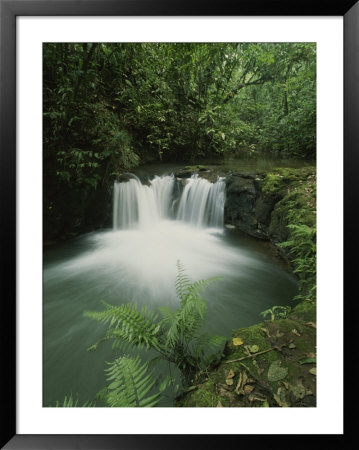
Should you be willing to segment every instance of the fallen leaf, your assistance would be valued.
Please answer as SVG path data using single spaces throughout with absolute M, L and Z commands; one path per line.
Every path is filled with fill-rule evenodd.
M 231 395 L 231 394 L 228 389 L 230 389 L 226 387 L 228 386 L 223 385 L 219 385 L 217 388 L 217 392 L 219 396 L 224 397 L 230 397 Z
M 245 395 L 249 395 L 254 389 L 254 387 L 247 384 L 248 385 L 245 385 L 243 389 L 245 394 Z
M 299 334 L 298 330 L 294 329 L 290 330 L 292 331 L 292 333 L 298 336 L 300 336 L 300 332 Z
M 280 385 L 281 383 L 288 391 L 290 384 L 288 382 L 284 381 L 280 381 Z
M 233 345 L 235 346 L 239 346 L 243 344 L 243 340 L 241 338 L 237 337 L 238 338 L 233 338 Z
M 246 345 L 244 346 L 244 350 L 247 356 L 250 356 L 251 354 L 250 350 L 249 349 L 250 346 Z
M 242 383 L 243 387 L 247 382 L 248 378 L 248 376 L 246 372 L 243 372 L 243 379 Z
M 219 401 L 218 400 L 217 407 L 223 407 L 222 403 Z
M 293 394 L 296 399 L 303 399 L 306 394 L 306 390 L 300 381 L 299 380 L 297 385 L 292 385 L 290 386 L 290 390 Z
M 260 367 L 259 366 L 255 358 L 252 362 L 253 364 L 256 368 L 258 373 L 261 374 L 263 373 L 264 369 Z
M 251 379 L 253 378 L 248 378 L 247 383 L 254 383 L 257 381 L 253 379 Z
M 286 397 L 285 392 L 283 388 L 278 388 L 278 389 L 277 393 L 273 395 L 278 405 L 282 407 L 289 407 L 290 405 L 287 400 Z
M 248 347 L 250 352 L 253 353 L 257 353 L 259 350 L 259 346 L 257 345 L 253 345 Z
M 294 343 L 290 343 L 288 346 L 288 348 L 292 349 L 296 348 L 296 345 Z
M 266 328 L 261 328 L 261 330 L 265 333 L 268 338 L 270 338 L 271 337 L 268 329 Z
M 271 365 L 268 370 L 268 372 L 267 377 L 269 381 L 277 381 L 281 380 L 287 376 L 288 372 L 288 368 L 284 367 L 281 367 L 281 361 L 279 360 L 275 360 Z
M 242 377 L 242 371 L 239 376 L 238 382 L 236 387 L 235 390 L 235 391 L 238 395 L 241 388 L 243 375 Z
M 235 387 L 235 392 L 239 395 L 244 395 L 243 385 L 244 387 L 247 382 L 248 378 L 248 377 L 246 372 L 241 372 L 239 376 L 238 382 L 236 388 Z
M 311 358 L 316 358 L 316 354 L 315 353 L 311 353 L 311 352 L 305 355 L 308 357 Z
M 278 338 L 283 336 L 284 334 L 284 333 L 279 331 L 278 329 L 276 332 L 275 338 L 276 336 Z
M 313 369 L 312 367 L 309 371 L 309 373 L 310 373 L 316 376 L 317 374 L 315 366 Z
M 314 328 L 316 328 L 316 323 L 312 322 L 307 322 L 306 325 L 308 325 Z
M 228 372 L 227 379 L 232 378 L 235 376 L 235 373 L 232 369 Z
M 259 397 L 259 396 L 255 394 L 251 394 L 248 396 L 248 400 L 251 402 L 254 402 L 252 401 L 256 400 L 263 402 L 266 402 L 267 400 L 267 398 Z
M 225 380 L 227 385 L 233 385 L 234 382 L 232 378 L 228 378 Z
M 316 358 L 311 357 L 309 358 L 304 358 L 298 361 L 301 364 L 315 364 L 316 362 Z

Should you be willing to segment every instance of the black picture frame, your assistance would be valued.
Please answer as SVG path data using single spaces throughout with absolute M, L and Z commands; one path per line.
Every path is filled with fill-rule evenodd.
M 356 278 L 355 264 L 348 264 L 353 260 L 356 248 L 355 211 L 355 188 L 359 165 L 358 142 L 359 138 L 359 3 L 355 0 L 345 0 L 330 3 L 322 1 L 304 0 L 300 2 L 291 2 L 279 0 L 246 0 L 235 2 L 224 0 L 220 2 L 188 0 L 32 0 L 0 0 L 0 144 L 1 240 L 1 254 L 4 262 L 1 275 L 3 289 L 2 308 L 2 393 L 1 448 L 10 449 L 164 449 L 195 448 L 202 445 L 215 448 L 222 448 L 230 444 L 229 439 L 236 445 L 255 444 L 277 436 L 251 435 L 165 435 L 16 435 L 16 46 L 16 17 L 21 16 L 344 16 L 344 209 L 345 232 L 351 239 L 344 242 L 345 267 L 344 280 L 347 292 L 351 292 L 349 284 Z M 354 314 L 350 313 L 346 304 L 345 315 L 347 329 L 354 329 Z M 298 443 L 307 439 L 309 435 L 295 435 Z M 345 429 L 345 436 L 350 429 L 353 419 L 348 419 Z M 333 443 L 344 435 L 330 435 Z M 348 356 L 349 350 L 345 347 L 344 355 Z M 293 441 L 294 434 L 286 437 Z

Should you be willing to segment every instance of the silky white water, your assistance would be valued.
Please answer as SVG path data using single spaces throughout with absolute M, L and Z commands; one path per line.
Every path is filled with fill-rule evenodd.
M 48 250 L 44 255 L 44 405 L 48 404 L 73 392 L 85 400 L 92 397 L 104 384 L 105 361 L 114 359 L 110 346 L 105 345 L 92 354 L 85 349 L 105 334 L 105 326 L 83 316 L 83 310 L 102 310 L 101 300 L 114 304 L 132 301 L 154 308 L 165 306 L 175 309 L 179 304 L 175 291 L 178 259 L 182 263 L 188 275 L 194 280 L 220 276 L 203 294 L 208 304 L 206 328 L 208 332 L 230 336 L 232 329 L 253 324 L 261 320 L 259 313 L 273 305 L 288 304 L 296 292 L 296 284 L 292 276 L 285 272 L 269 254 L 264 244 L 223 227 L 223 211 L 225 199 L 225 184 L 222 179 L 213 184 L 197 176 L 184 181 L 168 175 L 155 178 L 145 186 L 133 175 L 128 182 L 115 183 L 113 229 L 88 234 L 62 245 Z
M 225 197 L 225 182 L 220 178 L 215 184 L 195 175 L 185 180 L 176 180 L 173 175 L 160 177 L 156 176 L 151 180 L 149 185 L 143 185 L 135 175 L 130 174 L 131 178 L 128 182 L 114 183 L 114 203 L 113 226 L 114 230 L 121 229 L 146 229 L 155 225 L 161 220 L 170 218 L 189 223 L 194 226 L 222 228 Z M 181 194 L 177 192 L 182 190 Z

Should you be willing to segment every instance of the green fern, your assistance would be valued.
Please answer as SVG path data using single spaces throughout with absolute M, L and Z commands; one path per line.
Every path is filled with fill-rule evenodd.
M 260 315 L 265 319 L 269 314 L 271 318 L 270 320 L 273 321 L 277 319 L 283 319 L 287 317 L 291 310 L 291 306 L 274 306 L 271 308 L 261 312 Z
M 105 392 L 105 397 L 107 405 L 111 407 L 152 407 L 158 404 L 160 400 L 160 393 L 156 392 L 151 395 L 150 392 L 154 387 L 156 382 L 148 368 L 148 364 L 143 364 L 138 356 L 134 358 L 127 356 L 123 356 L 110 363 L 108 369 L 106 369 L 108 376 L 107 380 L 111 382 Z
M 145 306 L 139 311 L 135 303 L 124 304 L 119 306 L 114 306 L 103 302 L 106 308 L 104 311 L 85 311 L 83 315 L 97 320 L 104 324 L 108 324 L 108 331 L 105 337 L 88 349 L 95 350 L 100 342 L 110 339 L 115 339 L 115 347 L 122 341 L 134 346 L 148 349 L 153 348 L 158 349 L 158 342 L 157 335 L 160 328 L 156 322 L 157 315 L 148 312 Z
M 56 401 L 55 403 L 55 407 L 79 407 L 78 402 L 78 396 L 75 400 L 73 397 L 71 393 L 68 397 L 65 395 L 64 399 L 61 405 L 59 401 Z M 94 407 L 96 404 L 96 402 L 92 401 L 87 401 L 81 406 L 84 407 Z
M 97 312 L 85 312 L 86 316 L 95 319 L 108 326 L 107 334 L 88 350 L 95 350 L 102 341 L 113 340 L 113 347 L 125 354 L 134 349 L 152 349 L 158 352 L 160 358 L 175 366 L 180 371 L 184 384 L 192 383 L 197 372 L 205 371 L 208 366 L 218 355 L 210 355 L 210 352 L 222 345 L 225 339 L 219 336 L 210 336 L 200 331 L 204 324 L 206 303 L 199 293 L 219 278 L 213 278 L 191 282 L 190 278 L 186 275 L 183 267 L 178 260 L 177 265 L 176 291 L 179 302 L 179 308 L 175 311 L 165 308 L 159 308 L 162 318 L 144 308 L 138 309 L 137 305 L 132 303 L 115 306 L 104 303 L 105 310 Z M 127 381 L 131 379 L 130 373 L 137 370 L 130 358 L 124 356 L 116 362 L 116 377 L 120 376 L 122 372 Z M 114 395 L 116 394 L 121 401 L 127 402 L 134 395 L 131 382 L 127 391 L 126 383 L 117 387 L 116 393 L 112 394 L 110 406 L 117 404 Z M 134 375 L 134 380 L 140 381 L 140 376 Z M 138 359 L 135 364 L 140 364 Z M 135 402 L 137 406 L 142 406 Z
M 316 288 L 316 226 L 310 227 L 304 224 L 297 225 L 291 223 L 288 227 L 290 231 L 289 239 L 285 242 L 281 243 L 281 247 L 287 247 L 291 254 L 294 267 L 293 271 L 298 275 L 299 280 L 300 294 L 301 298 L 306 298 L 311 300 L 315 300 Z

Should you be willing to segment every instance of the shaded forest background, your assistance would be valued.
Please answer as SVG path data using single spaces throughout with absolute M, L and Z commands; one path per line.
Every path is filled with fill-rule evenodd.
M 272 155 L 280 157 L 314 159 L 316 150 L 316 45 L 311 43 L 217 43 L 213 44 L 183 43 L 178 44 L 156 43 L 49 43 L 43 45 L 43 158 L 44 238 L 49 240 L 69 236 L 101 226 L 107 221 L 108 200 L 113 181 L 120 173 L 150 162 L 197 162 L 207 158 L 221 160 L 230 158 Z

